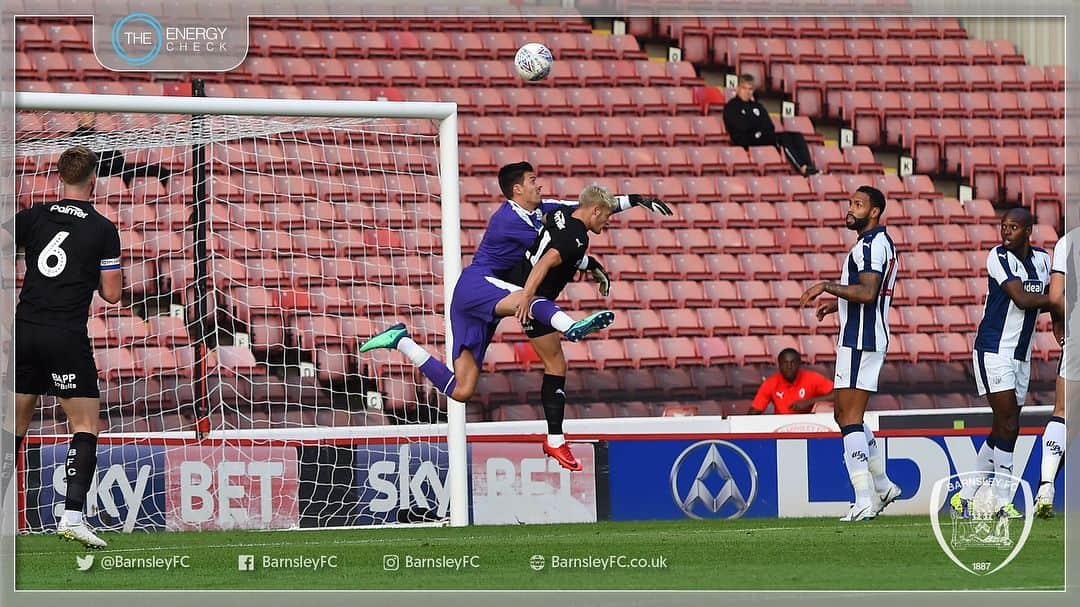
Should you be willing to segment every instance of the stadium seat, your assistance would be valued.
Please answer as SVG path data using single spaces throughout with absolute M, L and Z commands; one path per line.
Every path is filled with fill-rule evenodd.
M 748 302 L 753 302 L 754 307 L 743 309 L 736 309 L 732 311 L 733 317 L 736 325 L 741 328 L 743 335 L 766 335 L 779 329 L 771 324 L 769 319 L 765 313 L 764 309 L 766 305 L 774 305 L 778 302 L 772 301 L 767 303 L 748 298 L 744 300 Z M 762 285 L 764 283 L 753 283 Z M 767 293 L 767 287 L 762 286 L 766 289 Z
M 696 350 L 704 360 L 706 366 L 712 366 L 736 362 L 736 356 L 729 347 L 726 339 L 721 337 L 703 337 L 695 339 Z M 759 340 L 760 343 L 760 338 L 753 338 Z
M 671 335 L 680 336 L 703 336 L 708 334 L 707 330 L 701 326 L 697 315 L 694 310 L 688 309 L 668 309 L 660 311 L 664 325 L 668 327 Z
M 656 310 L 648 309 L 642 310 L 631 310 L 626 313 L 629 319 L 629 324 L 635 336 L 644 337 L 650 337 L 670 335 L 663 323 L 663 319 Z
M 589 356 L 594 361 L 599 369 L 625 368 L 634 366 L 637 362 L 630 357 L 624 349 L 622 340 L 605 340 L 601 339 L 587 342 Z

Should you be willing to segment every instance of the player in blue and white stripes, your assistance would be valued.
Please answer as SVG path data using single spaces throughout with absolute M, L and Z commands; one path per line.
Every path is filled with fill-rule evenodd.
M 994 508 L 1015 519 L 1022 516 L 1011 504 L 1013 467 L 1013 452 L 1018 434 L 1020 408 L 1026 397 L 1030 374 L 1030 357 L 1038 313 L 1051 308 L 1051 301 L 1046 293 L 1051 271 L 1051 256 L 1044 250 L 1029 244 L 1034 220 L 1029 210 L 1015 207 L 1003 217 L 1001 223 L 1002 244 L 989 251 L 987 260 L 988 286 L 983 319 L 979 326 L 974 346 L 973 363 L 979 396 L 985 395 L 993 412 L 993 425 L 989 436 L 977 454 L 975 474 L 965 476 L 963 489 L 951 499 L 953 507 L 963 516 L 970 516 L 973 498 L 989 472 L 995 472 Z
M 872 519 L 900 495 L 900 489 L 888 479 L 885 469 L 885 461 L 871 429 L 864 424 L 864 415 L 870 395 L 876 391 L 889 340 L 888 313 L 898 268 L 897 250 L 880 221 L 887 201 L 881 191 L 870 186 L 861 186 L 851 197 L 845 225 L 858 233 L 858 239 L 846 258 L 839 283 L 822 282 L 812 286 L 801 296 L 800 305 L 805 306 L 824 293 L 835 296 L 837 300 L 820 303 L 817 308 L 818 320 L 838 311 L 840 328 L 834 383 L 836 394 L 835 418 L 843 436 L 845 461 L 855 494 L 855 503 L 841 521 L 846 522 Z

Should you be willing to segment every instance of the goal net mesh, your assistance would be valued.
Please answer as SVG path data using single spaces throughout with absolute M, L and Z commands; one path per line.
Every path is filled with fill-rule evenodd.
M 87 326 L 98 368 L 102 403 L 97 478 L 86 503 L 91 523 L 105 530 L 344 526 L 439 520 L 447 517 L 445 433 L 420 436 L 400 426 L 446 422 L 446 401 L 399 356 L 387 351 L 358 355 L 358 343 L 394 322 L 406 322 L 415 339 L 437 353 L 445 350 L 440 219 L 438 122 L 430 120 L 40 112 L 18 111 L 15 184 L 19 209 L 62 199 L 56 162 L 63 149 L 84 144 L 99 154 L 101 164 L 92 199 L 98 211 L 118 225 L 125 283 L 121 303 L 111 306 L 95 295 Z M 30 426 L 24 463 L 22 528 L 32 531 L 51 530 L 64 502 L 63 462 L 70 430 L 55 398 L 45 397 Z M 199 289 L 198 205 L 204 205 L 205 289 Z M 209 421 L 210 437 L 195 438 L 202 412 Z M 20 287 L 27 262 L 18 257 L 16 288 Z

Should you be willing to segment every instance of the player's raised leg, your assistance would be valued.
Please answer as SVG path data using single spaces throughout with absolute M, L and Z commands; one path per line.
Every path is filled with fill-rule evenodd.
M 576 337 L 574 341 L 611 324 L 615 313 L 603 310 L 577 322 L 548 299 L 538 298 L 526 305 L 521 288 L 487 276 L 478 277 L 464 271 L 455 290 L 450 310 L 453 339 L 454 371 L 449 370 L 446 364 L 412 340 L 405 324 L 396 324 L 368 340 L 358 349 L 362 353 L 380 348 L 400 350 L 428 378 L 439 391 L 456 400 L 465 402 L 472 398 L 485 353 L 500 319 L 517 313 L 521 306 L 528 305 L 533 318 L 560 331 L 569 338 Z M 470 356 L 462 358 L 465 351 Z
M 544 453 L 554 458 L 563 467 L 572 471 L 579 471 L 583 468 L 573 455 L 564 437 L 562 426 L 564 418 L 566 397 L 565 389 L 566 363 L 558 333 L 549 333 L 532 339 L 531 343 L 544 365 L 544 373 L 541 390 L 541 398 L 548 429 L 547 436 L 542 449 Z

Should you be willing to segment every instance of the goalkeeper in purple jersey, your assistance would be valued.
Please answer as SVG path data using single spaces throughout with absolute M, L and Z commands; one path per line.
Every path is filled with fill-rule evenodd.
M 501 167 L 499 174 L 499 186 L 507 200 L 493 215 L 471 264 L 464 269 L 455 287 L 450 306 L 452 341 L 453 371 L 412 340 L 404 323 L 396 324 L 362 344 L 360 353 L 379 348 L 397 349 L 407 356 L 441 392 L 458 401 L 467 402 L 474 394 L 484 356 L 500 318 L 528 313 L 535 322 L 554 328 L 571 341 L 579 341 L 590 333 L 607 327 L 614 319 L 614 312 L 605 310 L 576 321 L 547 298 L 525 299 L 522 287 L 506 281 L 509 274 L 537 239 L 545 213 L 577 203 L 568 201 L 543 200 L 535 171 L 528 162 L 520 162 Z M 619 211 L 639 205 L 665 215 L 671 215 L 671 210 L 659 199 L 637 195 L 615 197 Z

